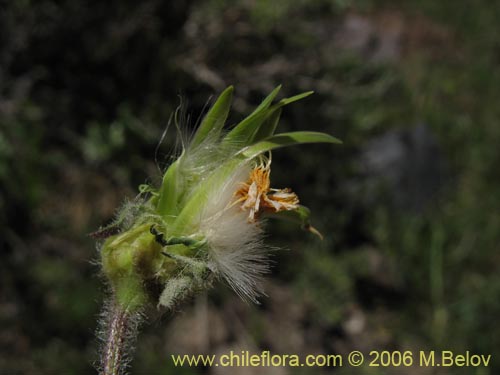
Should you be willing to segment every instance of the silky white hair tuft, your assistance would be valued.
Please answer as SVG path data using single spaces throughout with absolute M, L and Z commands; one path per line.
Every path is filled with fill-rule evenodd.
M 256 223 L 250 223 L 247 219 L 248 215 L 237 205 L 232 205 L 235 199 L 234 195 L 241 183 L 247 180 L 251 166 L 247 163 L 238 168 L 221 188 L 207 192 L 208 196 L 207 203 L 199 217 L 198 230 L 206 238 L 209 249 L 209 266 L 216 275 L 225 280 L 240 297 L 257 303 L 256 297 L 263 294 L 262 283 L 262 276 L 269 272 L 269 253 L 272 249 L 263 243 L 263 229 Z

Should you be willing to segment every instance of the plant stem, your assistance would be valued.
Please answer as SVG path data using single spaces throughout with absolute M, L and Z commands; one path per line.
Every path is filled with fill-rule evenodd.
M 106 325 L 104 331 L 104 344 L 102 349 L 101 358 L 100 375 L 123 375 L 129 362 L 129 355 L 133 348 L 133 344 L 137 336 L 138 329 L 140 318 L 140 312 L 130 312 L 125 310 L 113 300 L 106 312 Z

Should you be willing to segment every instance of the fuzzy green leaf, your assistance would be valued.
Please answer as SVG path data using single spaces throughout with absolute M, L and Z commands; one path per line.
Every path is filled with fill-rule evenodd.
M 233 86 L 228 86 L 220 95 L 214 104 L 205 116 L 201 124 L 195 134 L 191 143 L 192 148 L 198 145 L 210 134 L 213 134 L 214 137 L 218 137 L 228 116 L 231 104 L 234 89 Z
M 299 131 L 295 132 L 283 133 L 272 136 L 264 140 L 247 147 L 240 151 L 240 154 L 249 159 L 253 158 L 263 153 L 277 148 L 306 143 L 328 143 L 341 144 L 342 142 L 338 139 L 325 133 L 308 131 Z
M 193 282 L 191 278 L 187 276 L 183 276 L 170 279 L 165 285 L 165 287 L 161 294 L 159 299 L 158 306 L 164 306 L 162 307 L 172 308 L 175 302 L 180 299 L 187 294 L 192 286 Z

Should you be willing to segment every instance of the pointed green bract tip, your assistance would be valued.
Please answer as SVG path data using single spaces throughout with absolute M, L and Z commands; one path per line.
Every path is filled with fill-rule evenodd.
M 261 154 L 278 148 L 295 145 L 309 143 L 326 143 L 341 144 L 342 142 L 338 139 L 326 133 L 307 131 L 298 131 L 296 132 L 281 133 L 270 137 L 252 145 L 247 147 L 240 151 L 240 154 L 247 158 L 253 158 Z
M 234 90 L 233 86 L 229 86 L 222 92 L 204 118 L 201 124 L 196 132 L 190 145 L 191 147 L 195 147 L 202 143 L 210 134 L 216 138 L 219 136 L 222 129 L 228 116 L 232 100 Z
M 294 102 L 305 98 L 313 94 L 315 92 L 313 91 L 308 91 L 294 96 L 289 98 L 282 99 L 279 103 L 283 105 L 286 105 Z

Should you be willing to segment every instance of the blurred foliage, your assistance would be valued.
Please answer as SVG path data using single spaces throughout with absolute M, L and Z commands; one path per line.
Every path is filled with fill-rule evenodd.
M 269 296 L 260 307 L 241 306 L 228 290 L 220 288 L 210 295 L 211 305 L 229 326 L 237 314 L 245 317 L 238 324 L 246 327 L 256 346 L 278 351 L 290 348 L 268 333 L 283 319 L 304 337 L 304 349 L 332 352 L 354 349 L 468 350 L 493 355 L 492 366 L 483 373 L 497 373 L 500 366 L 495 350 L 500 347 L 499 257 L 500 231 L 499 149 L 500 137 L 500 70 L 498 66 L 500 6 L 487 1 L 354 1 L 344 0 L 284 1 L 215 0 L 174 2 L 156 0 L 95 2 L 12 1 L 0 6 L 0 373 L 91 374 L 96 343 L 93 337 L 103 291 L 97 272 L 95 246 L 85 235 L 111 219 L 115 208 L 127 197 L 133 199 L 138 184 L 159 178 L 158 168 L 167 164 L 175 146 L 172 128 L 156 154 L 156 146 L 182 94 L 186 127 L 193 128 L 209 97 L 230 83 L 237 87 L 233 123 L 275 85 L 283 83 L 284 96 L 314 89 L 318 94 L 283 112 L 283 131 L 306 129 L 329 132 L 345 141 L 343 147 L 307 146 L 300 155 L 292 150 L 275 155 L 273 177 L 276 186 L 290 185 L 315 214 L 314 224 L 326 236 L 322 244 L 284 223 L 270 223 L 271 243 L 293 250 L 277 252 Z M 133 373 L 182 373 L 170 367 L 168 337 L 181 322 L 168 316 L 161 322 L 154 321 L 141 337 Z M 244 334 L 226 328 L 226 341 Z M 210 349 L 227 348 L 228 343 L 219 338 Z M 163 336 L 157 327 L 169 327 Z M 186 374 L 199 371 L 183 369 Z

